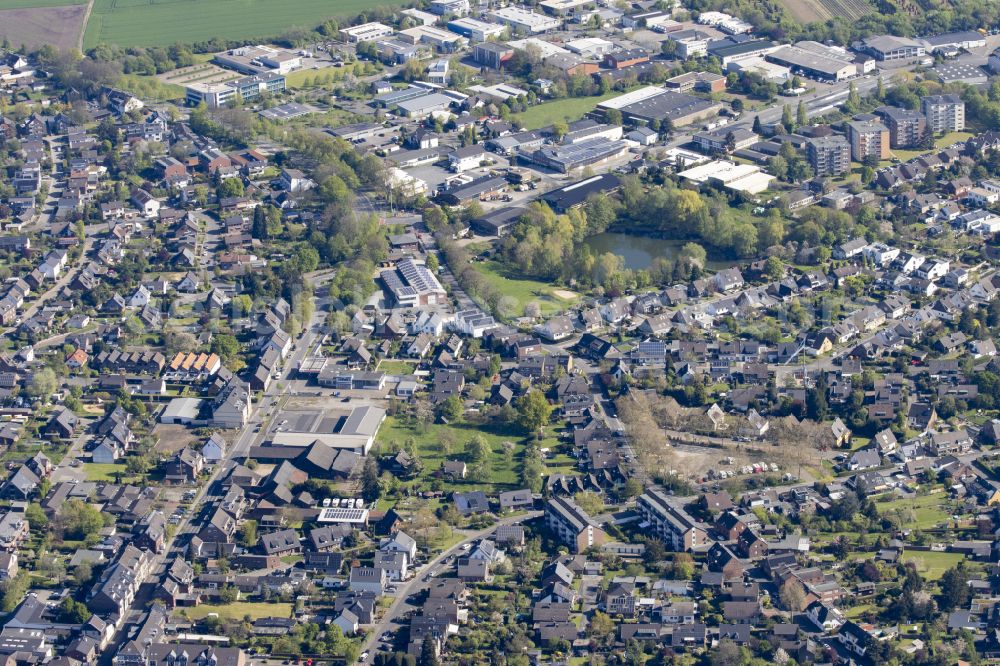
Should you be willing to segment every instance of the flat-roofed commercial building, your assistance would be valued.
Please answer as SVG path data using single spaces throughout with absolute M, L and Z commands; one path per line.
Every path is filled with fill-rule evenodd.
M 696 183 L 707 183 L 721 186 L 731 190 L 751 194 L 758 194 L 768 189 L 770 183 L 776 178 L 765 173 L 758 166 L 747 164 L 739 164 L 722 160 L 718 160 L 687 169 L 678 174 L 680 178 Z
M 380 274 L 380 278 L 397 304 L 402 307 L 414 307 L 447 303 L 447 293 L 435 276 L 423 263 L 408 257 L 398 262 L 393 270 L 383 270 Z
M 537 4 L 547 13 L 556 16 L 564 16 L 586 5 L 591 4 L 592 0 L 543 0 Z
M 489 16 L 498 23 L 509 26 L 514 30 L 530 34 L 536 34 L 558 29 L 561 24 L 560 20 L 517 7 L 509 6 L 490 12 Z
M 432 0 L 430 6 L 431 13 L 441 16 L 452 15 L 460 17 L 467 15 L 470 11 L 470 7 L 469 0 Z
M 792 71 L 812 78 L 827 81 L 839 81 L 854 77 L 858 74 L 858 69 L 852 58 L 845 60 L 807 50 L 797 46 L 783 46 L 765 56 L 765 60 L 787 67 Z
M 277 95 L 285 90 L 285 77 L 277 72 L 268 72 L 221 83 L 191 83 L 186 86 L 186 102 L 192 106 L 197 106 L 203 102 L 210 108 L 220 108 L 238 100 L 245 102 L 253 102 L 265 95 Z
M 715 116 L 722 108 L 722 103 L 668 90 L 654 86 L 648 86 L 602 102 L 597 105 L 599 109 L 605 112 L 612 109 L 620 111 L 623 119 L 637 123 L 648 124 L 655 120 L 661 123 L 668 120 L 677 128 Z
M 601 137 L 597 137 L 566 145 L 557 145 L 543 146 L 531 154 L 531 160 L 537 164 L 563 173 L 567 173 L 575 169 L 602 163 L 620 156 L 626 153 L 629 147 L 627 142 L 620 140 L 611 140 Z
M 236 70 L 246 74 L 254 74 L 274 71 L 285 74 L 301 66 L 301 56 L 283 49 L 263 45 L 239 47 L 215 54 L 212 61 L 223 67 Z
M 710 42 L 707 47 L 707 54 L 718 58 L 721 62 L 723 68 L 727 67 L 730 63 L 753 57 L 762 57 L 776 49 L 777 45 L 772 40 L 752 40 L 738 41 L 729 38 Z
M 372 41 L 392 35 L 394 31 L 391 27 L 377 22 L 370 22 L 359 25 L 341 29 L 340 32 L 349 42 L 358 43 L 368 41 Z
M 270 434 L 272 446 L 282 446 L 305 447 L 317 442 L 334 449 L 345 449 L 361 455 L 367 454 L 371 447 L 381 425 L 385 419 L 386 413 L 383 408 L 372 405 L 362 405 L 339 411 L 327 410 L 281 410 L 280 416 L 284 424 Z
M 706 56 L 711 35 L 703 31 L 694 29 L 683 30 L 675 31 L 668 34 L 668 39 L 676 43 L 676 51 L 678 55 L 684 59 L 689 59 Z
M 493 38 L 498 38 L 503 34 L 504 26 L 485 22 L 466 17 L 453 20 L 448 23 L 448 29 L 468 39 L 472 42 L 483 42 Z
M 453 52 L 465 44 L 465 38 L 453 32 L 432 26 L 418 26 L 398 32 L 399 39 L 411 44 L 424 44 L 432 46 L 441 52 Z
M 890 61 L 922 57 L 927 53 L 924 41 L 890 35 L 867 37 L 861 41 L 859 48 L 869 53 L 879 61 Z

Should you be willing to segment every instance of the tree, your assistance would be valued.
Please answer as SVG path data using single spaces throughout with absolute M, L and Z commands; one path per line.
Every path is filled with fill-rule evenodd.
M 486 460 L 491 451 L 489 444 L 483 435 L 477 434 L 466 442 L 465 447 L 465 455 L 470 462 L 476 463 L 480 463 Z
M 969 580 L 969 574 L 962 561 L 956 566 L 949 569 L 942 575 L 939 583 L 941 594 L 940 608 L 944 611 L 950 611 L 956 608 L 964 607 L 968 602 L 970 593 L 968 584 Z
M 783 606 L 788 610 L 794 612 L 800 612 L 804 609 L 805 601 L 805 592 L 804 588 L 800 582 L 794 579 L 790 579 L 781 586 L 779 593 L 779 597 Z
M 27 387 L 28 395 L 34 398 L 47 398 L 53 394 L 58 387 L 58 382 L 54 371 L 50 368 L 45 367 L 40 369 L 34 373 Z
M 622 493 L 622 498 L 628 500 L 641 495 L 644 489 L 641 482 L 636 477 L 630 477 L 623 486 Z
M 256 520 L 245 520 L 240 527 L 240 540 L 242 545 L 247 549 L 254 547 L 258 542 L 257 529 L 258 525 Z
M 429 632 L 424 637 L 421 647 L 421 651 L 417 666 L 439 666 L 439 662 L 437 654 L 437 648 L 433 638 Z
M 464 405 L 460 397 L 456 395 L 452 395 L 438 405 L 437 412 L 438 419 L 451 423 L 458 421 L 462 416 L 464 412 Z
M 792 112 L 790 106 L 786 104 L 787 105 L 783 105 L 782 110 L 781 122 L 785 129 L 790 131 L 794 128 Z
M 552 126 L 552 133 L 556 139 L 561 139 L 567 134 L 569 130 L 568 125 L 565 121 L 555 121 Z
M 758 135 L 762 134 L 762 127 L 759 115 L 755 115 L 753 120 L 752 131 Z
M 604 503 L 600 495 L 592 491 L 583 491 L 578 493 L 574 496 L 574 500 L 584 511 L 593 516 L 601 513 L 604 509 Z
M 595 611 L 589 622 L 587 630 L 587 634 L 598 642 L 603 643 L 607 642 L 612 636 L 616 628 L 616 624 L 612 618 L 607 614 L 600 611 Z
M 805 126 L 808 122 L 808 117 L 806 108 L 804 102 L 800 100 L 797 109 L 796 122 L 797 126 Z
M 779 257 L 773 256 L 767 259 L 765 263 L 764 272 L 767 276 L 773 280 L 781 279 L 785 273 L 785 266 L 783 261 Z
M 74 568 L 73 575 L 74 582 L 80 587 L 82 587 L 90 583 L 93 578 L 93 565 L 89 562 L 82 562 Z
M 708 663 L 712 666 L 741 666 L 749 660 L 744 659 L 743 650 L 731 639 L 725 638 L 720 641 L 716 650 L 710 655 Z
M 104 519 L 99 509 L 80 500 L 75 499 L 65 502 L 59 512 L 59 519 L 63 527 L 65 535 L 71 539 L 81 540 L 89 535 L 98 533 L 104 526 Z
M 515 405 L 522 425 L 526 433 L 535 433 L 539 431 L 549 422 L 553 409 L 541 391 L 533 390 L 518 398 Z
M 373 457 L 369 455 L 365 462 L 362 475 L 362 498 L 369 503 L 373 502 L 379 498 L 381 494 L 381 487 L 378 475 L 378 469 Z
M 239 591 L 234 585 L 225 585 L 220 591 L 220 601 L 226 604 L 233 603 L 239 599 Z
M 73 599 L 72 597 L 66 596 L 59 605 L 59 617 L 61 622 L 68 624 L 81 624 L 87 621 L 92 615 L 86 605 Z

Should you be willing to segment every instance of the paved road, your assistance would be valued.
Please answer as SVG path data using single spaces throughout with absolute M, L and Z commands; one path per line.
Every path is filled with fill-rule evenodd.
M 245 457 L 251 446 L 265 436 L 262 428 L 256 428 L 269 414 L 272 408 L 290 389 L 286 380 L 294 375 L 301 360 L 322 332 L 323 315 L 317 308 L 297 343 L 296 351 L 287 359 L 280 379 L 273 383 L 255 409 L 247 424 L 241 430 L 234 444 L 227 453 L 225 460 L 216 465 L 207 479 L 198 486 L 196 494 L 188 511 L 182 516 L 173 536 L 167 543 L 163 551 L 155 556 L 153 566 L 133 604 L 129 619 L 118 632 L 104 655 L 114 655 L 126 639 L 133 623 L 139 619 L 139 610 L 147 608 L 152 599 L 152 592 L 163 577 L 175 557 L 182 557 L 191 535 L 197 533 L 208 516 L 208 507 L 222 495 L 217 483 L 228 462 Z M 306 279 L 314 293 L 333 277 L 333 271 L 327 270 L 308 275 Z
M 397 588 L 396 598 L 377 625 L 374 625 L 363 645 L 361 652 L 370 652 L 379 642 L 380 636 L 401 616 L 414 608 L 406 602 L 407 597 L 421 592 L 429 587 L 434 578 L 427 579 L 427 573 L 433 570 L 451 556 L 461 552 L 464 545 L 470 544 L 495 532 L 498 527 L 517 524 L 542 516 L 542 512 L 536 511 L 502 519 L 490 527 L 474 532 L 465 533 L 464 539 L 438 555 L 418 570 L 410 580 Z

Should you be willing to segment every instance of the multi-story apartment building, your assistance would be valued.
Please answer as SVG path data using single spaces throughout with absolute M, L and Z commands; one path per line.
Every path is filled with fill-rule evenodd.
M 922 108 L 929 131 L 936 133 L 940 133 L 965 130 L 965 103 L 958 94 L 947 94 L 945 95 L 930 95 L 922 98 Z
M 880 122 L 872 120 L 846 122 L 848 139 L 850 143 L 852 159 L 860 162 L 868 158 L 873 158 L 877 161 L 889 158 L 889 129 Z
M 594 545 L 602 545 L 607 539 L 607 535 L 587 513 L 571 499 L 560 497 L 553 497 L 547 503 L 545 509 L 545 521 L 547 526 L 557 537 L 561 542 L 569 546 L 572 552 L 579 553 Z
M 850 145 L 844 137 L 837 135 L 827 136 L 810 139 L 807 144 L 807 157 L 816 175 L 839 175 L 849 170 L 851 159 Z
M 889 131 L 890 147 L 895 148 L 910 148 L 919 144 L 924 137 L 927 127 L 927 122 L 924 114 L 915 110 L 904 109 L 896 107 L 881 107 L 875 111 L 882 119 Z
M 708 534 L 706 529 L 700 525 L 683 509 L 671 503 L 671 498 L 659 490 L 651 488 L 638 498 L 637 509 L 649 527 L 645 532 L 662 540 L 671 551 L 687 551 L 700 549 L 708 545 Z

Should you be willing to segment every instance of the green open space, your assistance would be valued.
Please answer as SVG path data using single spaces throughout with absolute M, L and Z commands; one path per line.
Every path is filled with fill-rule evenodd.
M 198 606 L 184 609 L 188 617 L 192 619 L 201 619 L 212 613 L 218 614 L 219 618 L 224 620 L 241 619 L 248 615 L 253 619 L 265 617 L 277 617 L 286 618 L 291 616 L 292 607 L 291 603 L 271 602 L 238 602 L 226 604 L 202 604 Z
M 316 84 L 317 80 L 321 83 L 327 80 L 332 81 L 337 81 L 343 78 L 346 73 L 353 71 L 353 65 L 348 65 L 343 67 L 327 67 L 316 69 L 305 69 L 289 73 L 286 77 L 286 87 L 291 89 L 307 87 Z
M 598 103 L 620 94 L 620 91 L 604 95 L 589 97 L 565 98 L 535 105 L 518 114 L 515 114 L 511 117 L 521 122 L 525 129 L 538 129 L 552 124 L 558 121 L 576 121 L 594 109 Z
M 395 3 L 366 0 L 340 0 L 334 4 L 326 0 L 299 0 L 289 3 L 276 3 L 263 0 L 214 0 L 210 1 L 171 0 L 95 0 L 92 14 L 86 29 L 84 44 L 87 49 L 101 43 L 117 44 L 121 46 L 163 46 L 175 43 L 194 43 L 216 39 L 240 40 L 273 37 L 293 27 L 312 28 L 330 18 L 355 16 L 379 4 L 391 5 Z M 40 3 L 24 0 L 12 0 L 31 5 Z
M 400 360 L 382 360 L 379 364 L 378 369 L 382 372 L 395 375 L 407 375 L 412 374 L 415 366 L 413 363 Z
M 499 262 L 491 260 L 483 262 L 478 262 L 471 264 L 485 279 L 489 284 L 499 292 L 516 300 L 518 304 L 517 313 L 523 312 L 524 306 L 534 301 L 539 303 L 543 316 L 554 314 L 571 306 L 576 302 L 577 298 L 565 299 L 555 294 L 556 288 L 547 283 L 516 275 Z
M 965 558 L 961 553 L 923 551 L 919 552 L 912 551 L 904 554 L 903 562 L 913 562 L 918 570 L 925 579 L 933 581 L 938 581 L 946 570 L 955 566 Z
M 950 514 L 944 506 L 947 497 L 942 493 L 929 495 L 923 495 L 911 499 L 906 498 L 889 501 L 877 502 L 876 506 L 881 513 L 894 509 L 909 509 L 913 511 L 915 521 L 909 525 L 917 529 L 925 530 L 935 527 L 948 520 Z
M 125 465 L 113 463 L 84 463 L 83 468 L 87 481 L 114 481 L 118 475 L 126 476 L 126 470 Z
M 184 86 L 164 82 L 152 76 L 130 74 L 121 76 L 118 82 L 118 87 L 146 100 L 154 102 L 160 102 L 184 99 L 186 92 Z
M 431 480 L 444 460 L 463 460 L 465 444 L 477 434 L 482 435 L 490 446 L 490 455 L 486 463 L 490 473 L 488 483 L 478 483 L 470 480 L 460 481 L 444 481 L 443 488 L 447 490 L 463 490 L 482 489 L 487 486 L 503 490 L 519 487 L 518 470 L 520 466 L 517 462 L 524 450 L 524 439 L 521 434 L 493 424 L 479 426 L 465 423 L 451 424 L 411 424 L 397 417 L 388 417 L 378 432 L 377 441 L 384 451 L 394 447 L 402 447 L 407 440 L 412 440 L 414 452 L 422 464 L 422 470 L 413 483 Z M 515 445 L 509 458 L 504 449 L 504 442 L 511 442 Z

